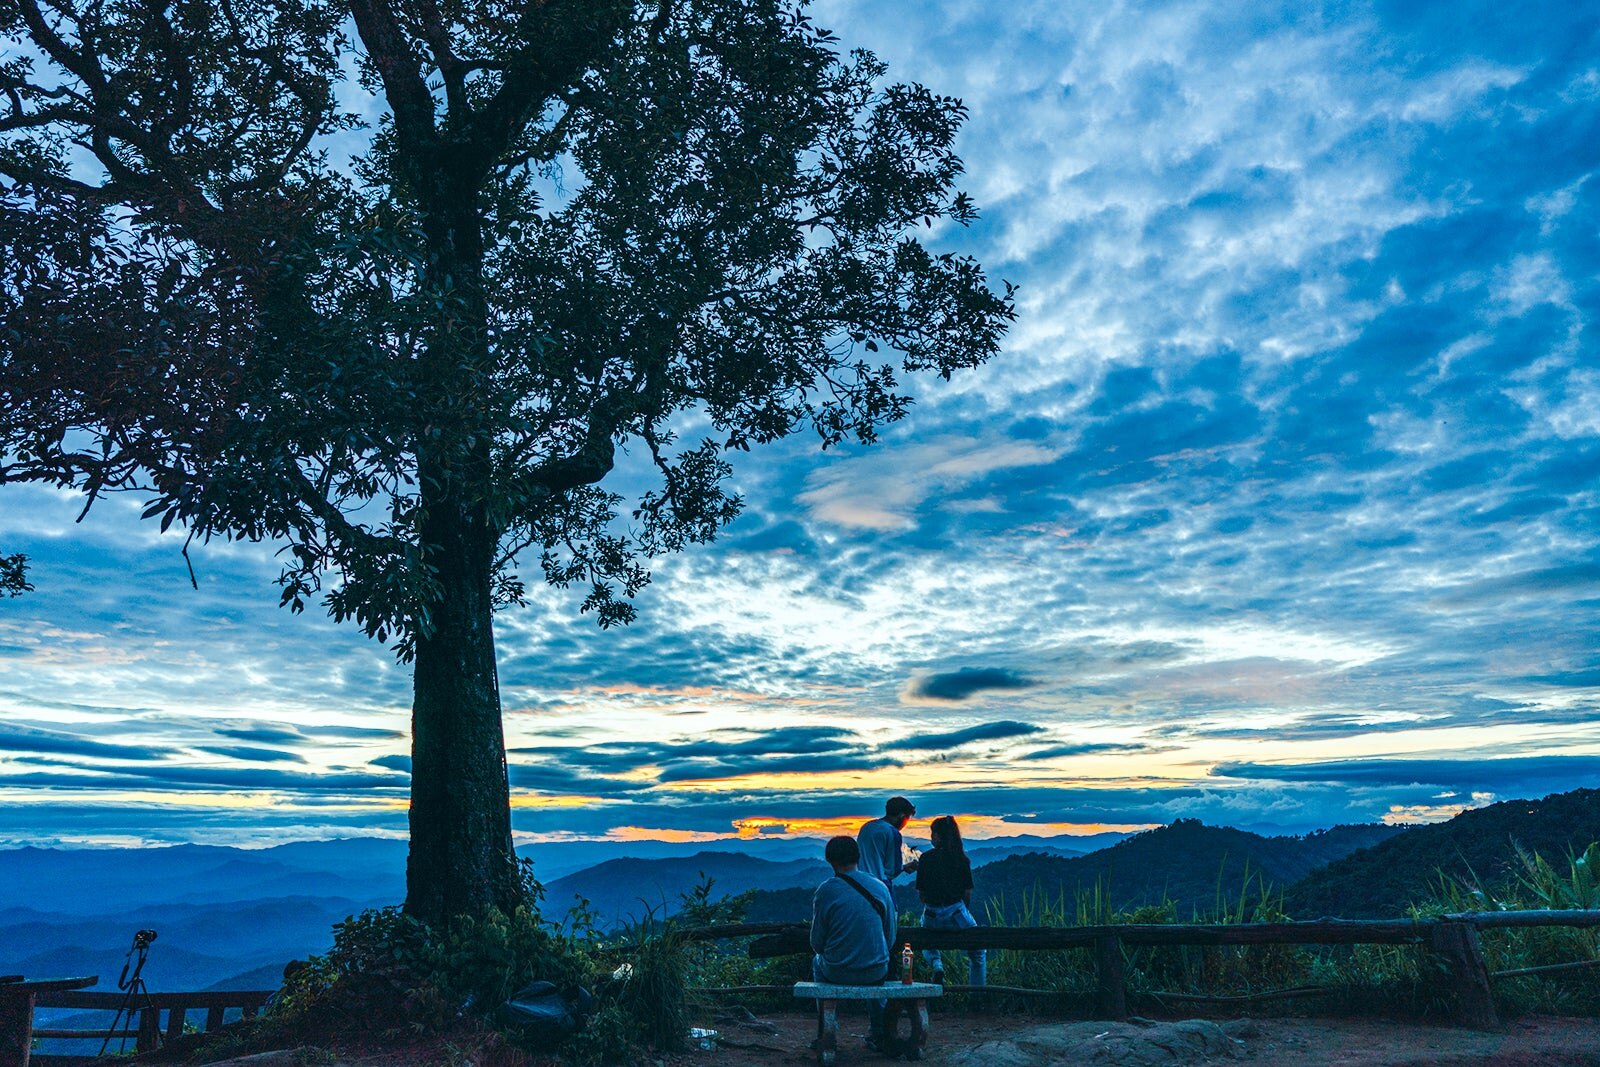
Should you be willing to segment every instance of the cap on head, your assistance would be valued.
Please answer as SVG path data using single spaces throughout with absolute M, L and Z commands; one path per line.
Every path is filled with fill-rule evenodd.
M 915 814 L 915 808 L 909 800 L 902 796 L 895 796 L 886 801 L 885 812 L 887 818 L 896 818 L 902 816 L 910 816 Z
M 843 835 L 830 838 L 825 847 L 825 859 L 833 867 L 842 868 L 857 864 L 860 858 L 860 851 L 857 842 L 853 837 Z

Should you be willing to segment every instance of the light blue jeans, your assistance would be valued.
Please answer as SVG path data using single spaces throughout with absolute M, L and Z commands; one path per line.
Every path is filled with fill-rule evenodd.
M 958 901 L 954 904 L 940 907 L 924 906 L 923 927 L 933 929 L 959 929 L 972 928 L 978 926 L 966 903 Z M 970 984 L 976 986 L 986 985 L 987 954 L 985 949 L 968 950 L 970 978 Z M 942 972 L 942 960 L 939 952 L 932 950 L 924 950 L 923 955 L 928 964 L 936 971 Z

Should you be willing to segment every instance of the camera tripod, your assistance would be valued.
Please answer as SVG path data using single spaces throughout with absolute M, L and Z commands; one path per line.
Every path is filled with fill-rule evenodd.
M 119 1053 L 124 1052 L 128 1035 L 127 1027 L 131 1024 L 135 1010 L 142 1013 L 157 1011 L 142 976 L 142 970 L 147 960 L 150 944 L 158 937 L 155 930 L 139 930 L 135 934 L 116 986 L 124 994 L 98 1055 L 104 1057 L 112 1036 L 117 1036 L 121 1025 Z M 157 1048 L 161 1044 L 160 1026 L 152 1027 L 156 1035 Z

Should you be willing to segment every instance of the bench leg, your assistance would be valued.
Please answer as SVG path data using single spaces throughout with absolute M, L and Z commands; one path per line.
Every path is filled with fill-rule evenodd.
M 930 1026 L 926 999 L 917 999 L 910 1014 L 912 1029 L 908 1058 L 914 1060 L 921 1060 L 925 1054 Z
M 894 1000 L 890 1002 L 885 1019 L 885 1051 L 896 1058 L 904 1057 L 909 1060 L 919 1060 L 924 1058 L 930 1026 L 926 1000 L 920 998 L 913 1000 Z M 903 1038 L 900 1024 L 902 1017 L 907 1021 L 907 1034 Z
M 825 1067 L 832 1067 L 836 1058 L 838 1033 L 837 1000 L 818 1000 L 818 1061 Z

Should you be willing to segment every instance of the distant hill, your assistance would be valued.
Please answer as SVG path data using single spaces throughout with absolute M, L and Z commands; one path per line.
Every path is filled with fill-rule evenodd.
M 678 912 L 681 895 L 694 887 L 705 873 L 714 879 L 713 899 L 757 889 L 757 902 L 747 914 L 748 921 L 786 921 L 793 917 L 808 918 L 812 891 L 830 872 L 821 856 L 823 841 L 810 842 L 805 858 L 785 860 L 762 859 L 745 853 L 710 850 L 686 857 L 622 858 L 606 861 L 546 883 L 546 912 L 556 918 L 580 897 L 588 900 L 606 928 L 641 919 L 651 911 L 658 917 Z M 1052 855 L 1063 857 L 1079 856 L 1128 837 L 1120 832 L 1080 837 L 1021 836 L 973 841 L 969 853 L 975 865 L 1021 853 Z M 913 907 L 916 902 L 913 894 L 901 907 Z M 928 843 L 912 840 L 925 849 Z
M 0 910 L 0 971 L 40 977 L 99 974 L 99 989 L 113 989 L 136 929 L 154 929 L 159 933 L 150 950 L 144 976 L 152 991 L 179 991 L 213 987 L 246 971 L 266 970 L 278 975 L 287 960 L 325 951 L 331 946 L 333 924 L 378 902 L 298 897 L 259 901 L 189 905 L 146 906 L 103 916 L 66 915 L 21 909 Z
M 745 913 L 746 920 L 750 922 L 801 922 L 810 920 L 813 895 L 816 887 L 823 879 L 819 878 L 817 882 L 809 886 L 772 891 L 757 891 Z
M 1078 836 L 1063 835 L 1048 837 L 1034 835 L 970 840 L 966 844 L 966 852 L 975 868 L 1013 855 L 1031 853 L 1068 856 L 1085 855 L 1113 845 L 1127 838 L 1130 834 L 1118 832 L 1107 832 L 1092 835 Z M 930 847 L 920 842 L 912 842 L 920 847 Z
M 190 905 L 145 906 L 102 916 L 65 915 L 22 909 L 0 910 L 0 942 L 7 956 L 26 956 L 68 944 L 125 954 L 135 929 L 156 929 L 158 937 L 151 947 L 151 967 L 176 948 L 205 955 L 229 958 L 265 956 L 323 951 L 331 942 L 331 925 L 378 902 L 326 898 L 284 897 L 270 900 Z
M 1579 851 L 1600 838 L 1600 790 L 1582 789 L 1531 801 L 1513 800 L 1467 811 L 1446 822 L 1409 828 L 1403 833 L 1329 863 L 1285 890 L 1286 907 L 1296 918 L 1333 917 L 1368 918 L 1395 916 L 1428 897 L 1438 870 L 1463 879 L 1475 875 L 1491 885 L 1505 881 L 1517 867 L 1516 846 L 1558 862 L 1570 850 Z
M 152 848 L 60 849 L 26 848 L 0 850 L 0 971 L 40 977 L 99 974 L 101 990 L 113 989 L 136 929 L 156 929 L 144 976 L 152 991 L 196 990 L 266 974 L 279 975 L 286 960 L 328 950 L 334 924 L 364 909 L 398 902 L 404 894 L 405 841 L 358 839 L 299 843 L 264 849 L 183 845 Z
M 1181 918 L 1213 909 L 1220 884 L 1223 897 L 1237 900 L 1247 869 L 1253 879 L 1259 872 L 1275 889 L 1299 880 L 1313 869 L 1399 833 L 1398 829 L 1377 824 L 1340 826 L 1301 837 L 1269 837 L 1230 828 L 1207 826 L 1195 820 L 1179 820 L 1171 825 L 1128 837 L 1109 847 L 1079 856 L 1025 852 L 974 866 L 974 914 L 985 922 L 991 904 L 1010 921 L 1017 921 L 1024 899 L 1041 890 L 1052 899 L 1063 897 L 1069 909 L 1078 891 L 1101 884 L 1110 891 L 1113 908 L 1126 909 L 1173 898 Z M 803 888 L 757 893 L 746 913 L 750 921 L 807 921 L 814 883 Z M 909 878 L 896 886 L 895 898 L 901 912 L 914 911 L 920 905 Z
M 367 908 L 399 903 L 405 894 L 405 840 L 359 838 L 291 843 L 262 849 L 191 845 L 144 848 L 0 848 L 0 973 L 22 969 L 31 975 L 100 973 L 103 989 L 114 982 L 135 929 L 158 930 L 147 970 L 152 989 L 196 989 L 277 974 L 288 959 L 324 951 L 331 945 L 333 924 Z M 579 896 L 589 899 L 606 927 L 644 915 L 648 908 L 676 912 L 680 895 L 698 883 L 702 869 L 715 880 L 716 895 L 768 888 L 813 887 L 825 875 L 821 840 L 764 837 L 716 848 L 673 842 L 611 840 L 541 843 L 521 847 L 548 888 L 546 913 L 557 920 Z M 983 843 L 998 854 L 1014 848 L 1051 847 L 1067 852 L 1095 846 L 1097 838 L 1009 838 Z
M 404 895 L 405 842 L 359 840 L 307 843 L 255 850 L 226 847 L 183 845 L 152 848 L 62 849 L 21 848 L 0 851 L 0 907 L 42 908 L 57 913 L 100 915 L 117 910 L 179 903 L 207 904 L 299 896 L 398 902 Z M 51 887 L 42 898 L 40 886 Z
M 785 889 L 795 887 L 813 887 L 829 874 L 827 866 L 819 858 L 776 862 L 733 852 L 705 851 L 692 856 L 654 859 L 613 859 L 547 883 L 544 912 L 555 918 L 581 898 L 586 899 L 598 914 L 601 925 L 608 927 L 645 919 L 648 914 L 660 919 L 681 909 L 680 898 L 706 876 L 713 879 L 713 899 L 753 889 Z
M 1114 909 L 1125 910 L 1169 899 L 1175 902 L 1180 919 L 1215 910 L 1219 893 L 1224 901 L 1238 899 L 1246 877 L 1260 876 L 1277 889 L 1302 879 L 1310 870 L 1398 833 L 1397 829 L 1380 825 L 1342 826 L 1302 837 L 1286 836 L 1265 837 L 1248 831 L 1205 825 L 1196 820 L 1186 819 L 1134 836 L 1118 844 L 1082 857 L 1016 856 L 979 868 L 975 898 L 994 905 L 1012 922 L 1019 916 L 1025 898 L 1041 889 L 1051 897 L 1061 896 L 1070 910 L 1077 892 L 1103 886 Z

